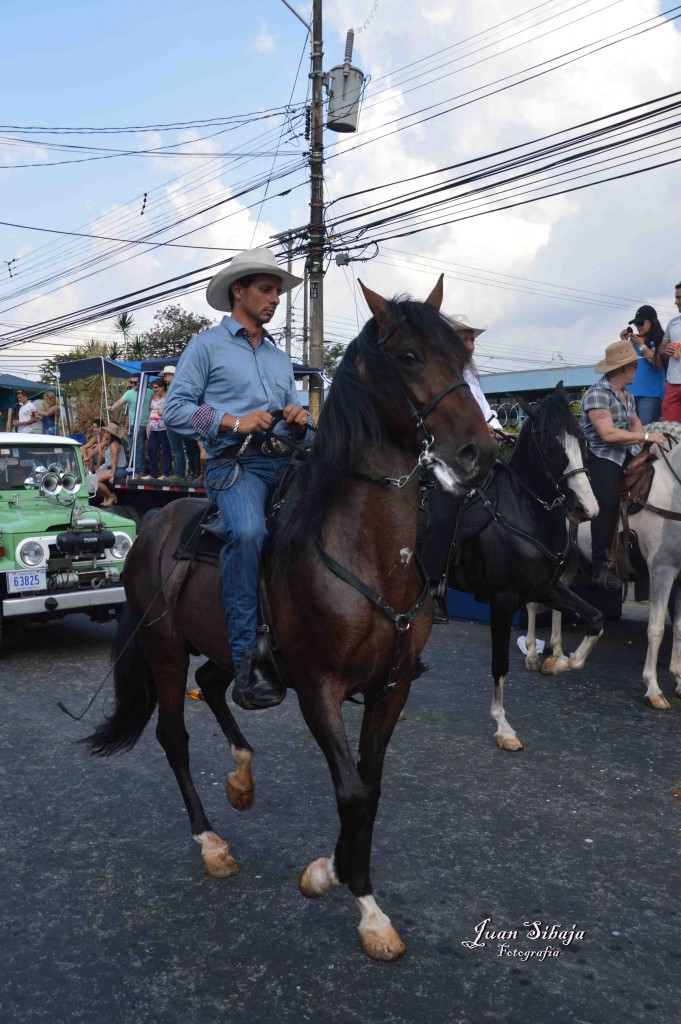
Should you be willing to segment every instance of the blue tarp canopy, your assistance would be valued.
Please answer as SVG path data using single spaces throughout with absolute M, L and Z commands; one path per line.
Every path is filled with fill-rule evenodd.
M 140 362 L 114 360 L 99 356 L 64 362 L 58 364 L 60 383 L 64 384 L 87 377 L 99 374 L 104 374 L 111 377 L 124 378 L 140 372 L 142 366 Z
M 11 374 L 0 374 L 0 388 L 16 390 L 18 388 L 24 390 L 28 393 L 33 392 L 42 392 L 51 388 L 52 385 L 37 382 Z

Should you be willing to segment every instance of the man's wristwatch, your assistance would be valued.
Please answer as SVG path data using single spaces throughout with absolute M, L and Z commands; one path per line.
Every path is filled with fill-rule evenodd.
M 647 430 L 644 435 L 644 443 L 647 443 L 649 438 L 649 433 Z
M 234 425 L 231 432 L 238 433 L 240 424 L 240 419 L 238 416 L 235 421 Z

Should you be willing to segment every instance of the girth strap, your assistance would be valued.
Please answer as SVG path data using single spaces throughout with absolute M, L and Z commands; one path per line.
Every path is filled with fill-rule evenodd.
M 658 515 L 663 518 L 675 521 L 681 521 L 681 512 L 675 512 L 671 510 L 664 509 L 654 505 L 645 500 L 638 498 L 631 498 L 628 504 L 635 504 Z
M 387 683 L 379 693 L 379 697 L 385 695 L 397 685 L 397 674 L 405 635 L 408 631 L 417 613 L 429 596 L 429 582 L 422 561 L 415 551 L 414 558 L 424 580 L 424 587 L 417 601 L 404 613 L 398 612 L 380 595 L 348 570 L 326 552 L 318 539 L 317 546 L 320 557 L 329 570 L 362 594 L 388 616 L 394 622 L 397 632 L 396 643 Z

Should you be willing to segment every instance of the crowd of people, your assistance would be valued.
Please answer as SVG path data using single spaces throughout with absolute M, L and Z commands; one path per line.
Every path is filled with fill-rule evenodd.
M 164 409 L 169 389 L 177 369 L 171 365 L 164 367 L 160 377 L 149 380 L 143 397 L 135 446 L 134 459 L 129 455 L 130 465 L 134 465 L 134 476 L 149 480 L 167 480 L 189 484 L 203 482 L 203 455 L 199 443 L 191 437 L 184 437 L 167 427 L 164 417 Z M 134 375 L 128 381 L 128 387 L 119 399 L 106 408 L 113 414 L 121 407 L 125 408 L 125 431 L 130 437 L 135 422 L 141 377 Z

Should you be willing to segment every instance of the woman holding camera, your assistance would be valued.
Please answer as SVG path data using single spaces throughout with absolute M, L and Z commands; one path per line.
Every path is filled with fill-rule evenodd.
M 636 353 L 644 357 L 638 363 L 635 377 L 630 389 L 635 401 L 635 410 L 642 424 L 647 424 L 659 421 L 662 417 L 662 402 L 665 391 L 666 368 L 668 360 L 663 342 L 664 330 L 657 317 L 656 309 L 649 305 L 643 305 L 638 310 L 626 329 L 619 334 L 622 340 L 630 340 Z M 635 333 L 630 326 L 634 325 Z

